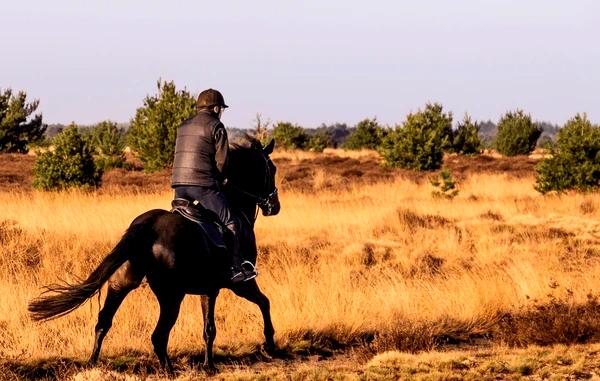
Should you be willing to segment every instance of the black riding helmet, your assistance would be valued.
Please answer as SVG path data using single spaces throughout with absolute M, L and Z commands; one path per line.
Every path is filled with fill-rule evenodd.
M 210 88 L 203 91 L 199 94 L 197 101 L 197 105 L 198 109 L 210 108 L 215 106 L 219 106 L 223 108 L 227 108 L 228 107 L 225 103 L 223 95 L 218 91 L 214 89 Z

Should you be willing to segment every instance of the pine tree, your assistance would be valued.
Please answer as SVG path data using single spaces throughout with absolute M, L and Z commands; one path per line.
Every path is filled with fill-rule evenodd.
M 542 131 L 541 127 L 534 123 L 530 115 L 525 114 L 523 110 L 517 110 L 513 112 L 507 112 L 500 120 L 498 124 L 498 130 L 496 138 L 496 147 L 499 152 L 507 156 L 526 155 L 530 153 L 535 149 L 537 141 L 541 135 Z
M 355 150 L 362 149 L 376 149 L 381 145 L 382 139 L 385 135 L 384 131 L 378 123 L 375 117 L 372 119 L 365 119 L 359 122 L 354 130 L 347 138 L 342 145 L 342 148 Z
M 144 105 L 137 110 L 129 131 L 129 143 L 144 165 L 144 170 L 152 172 L 160 170 L 171 166 L 173 162 L 177 128 L 181 123 L 195 114 L 196 110 L 196 103 L 194 97 L 185 90 L 177 90 L 174 82 L 163 82 L 157 81 L 158 95 L 148 96 L 144 99 Z
M 457 153 L 468 154 L 476 154 L 480 152 L 482 145 L 478 134 L 479 132 L 479 123 L 473 122 L 468 114 L 466 114 L 462 122 L 459 122 L 457 129 L 453 132 L 452 145 L 452 150 Z
M 95 155 L 96 165 L 104 170 L 107 170 L 111 168 L 121 168 L 125 166 L 125 157 L 124 153 L 125 143 L 125 134 L 123 130 L 118 128 L 116 123 L 111 121 L 103 121 L 96 125 L 91 132 L 90 141 L 95 151 Z
M 536 168 L 537 174 L 535 189 L 542 193 L 553 191 L 563 191 L 571 189 L 586 191 L 597 189 L 600 185 L 600 126 L 594 125 L 588 120 L 586 115 L 577 114 L 574 118 L 570 119 L 558 133 L 556 144 L 551 148 L 551 157 L 540 162 Z
M 452 114 L 443 112 L 443 105 L 437 104 L 427 104 L 424 110 L 409 114 L 405 122 L 394 130 L 390 131 L 383 140 L 380 151 L 386 166 L 420 170 L 434 170 L 440 168 L 443 161 L 444 148 L 451 146 L 452 130 Z
M 4 90 L 0 89 L 0 152 L 11 152 L 26 153 L 30 145 L 41 141 L 47 126 L 42 123 L 42 115 L 38 114 L 32 115 L 36 110 L 39 104 L 38 100 L 27 103 L 27 96 L 25 92 L 21 91 L 14 95 L 11 89 Z

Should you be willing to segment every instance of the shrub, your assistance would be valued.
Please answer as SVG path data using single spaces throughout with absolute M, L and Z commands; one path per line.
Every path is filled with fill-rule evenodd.
M 93 158 L 93 149 L 84 139 L 80 133 L 76 125 L 72 124 L 61 133 L 54 140 L 54 151 L 48 151 L 39 155 L 34 166 L 34 187 L 46 190 L 59 189 L 66 189 L 70 187 L 95 187 L 100 185 L 102 171 L 96 167 Z
M 279 122 L 273 127 L 272 136 L 276 141 L 278 146 L 287 149 L 305 149 L 308 142 L 309 138 L 303 128 L 297 125 L 287 122 Z
M 535 188 L 542 193 L 553 191 L 562 191 L 573 189 L 588 191 L 598 187 L 600 183 L 600 126 L 592 125 L 585 114 L 581 115 L 577 114 L 574 118 L 570 119 L 559 132 L 555 145 L 551 152 L 553 156 L 544 160 L 536 166 L 537 176 Z
M 332 140 L 329 134 L 325 131 L 316 131 L 314 134 L 310 135 L 305 147 L 307 149 L 314 152 L 323 152 L 324 149 L 332 146 Z
M 500 120 L 498 124 L 498 130 L 496 138 L 496 147 L 499 152 L 507 156 L 526 155 L 530 153 L 535 149 L 537 141 L 542 133 L 542 128 L 532 122 L 531 116 L 523 112 L 523 110 L 517 110 L 513 112 L 507 112 Z
M 356 150 L 361 149 L 376 149 L 380 146 L 384 135 L 384 131 L 378 123 L 375 117 L 372 119 L 365 119 L 358 123 L 355 129 L 346 139 L 341 148 Z
M 430 182 L 434 189 L 432 192 L 432 196 L 437 198 L 441 198 L 452 199 L 458 195 L 459 191 L 456 187 L 456 184 L 451 172 L 447 169 L 443 168 L 440 173 L 430 178 Z
M 91 144 L 95 151 L 95 157 L 96 165 L 103 170 L 107 170 L 113 168 L 121 168 L 125 167 L 125 157 L 124 153 L 125 143 L 125 133 L 123 129 L 119 129 L 116 123 L 111 121 L 104 121 L 99 123 L 92 129 L 89 137 Z
M 466 113 L 463 121 L 459 123 L 457 129 L 453 132 L 452 143 L 452 150 L 457 153 L 468 154 L 476 154 L 480 152 L 482 145 L 479 135 L 479 123 L 473 122 L 469 116 Z
M 47 127 L 42 121 L 42 114 L 37 114 L 32 117 L 31 116 L 36 110 L 39 104 L 38 100 L 27 103 L 26 99 L 27 95 L 22 91 L 14 95 L 11 89 L 7 89 L 3 91 L 0 88 L 0 152 L 12 152 L 27 153 L 29 145 L 43 141 L 43 135 Z
M 384 160 L 384 164 L 388 166 L 420 170 L 434 170 L 440 168 L 443 161 L 443 148 L 450 145 L 452 133 L 451 127 L 452 123 L 452 114 L 443 112 L 442 104 L 427 104 L 424 110 L 409 114 L 404 124 L 387 134 L 383 139 L 380 152 Z
M 196 110 L 196 103 L 194 97 L 184 89 L 177 92 L 174 82 L 163 82 L 157 81 L 158 95 L 148 96 L 144 99 L 144 106 L 137 109 L 129 131 L 129 143 L 144 165 L 144 169 L 151 172 L 170 167 L 173 162 L 177 128 L 181 123 L 195 114 Z

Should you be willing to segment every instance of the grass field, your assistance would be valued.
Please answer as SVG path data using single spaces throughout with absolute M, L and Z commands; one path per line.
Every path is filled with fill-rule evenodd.
M 453 201 L 432 197 L 432 188 L 425 176 L 378 169 L 371 154 L 343 154 L 331 152 L 325 155 L 276 154 L 280 172 L 282 212 L 277 217 L 259 218 L 256 228 L 259 251 L 260 285 L 271 300 L 277 343 L 283 357 L 306 359 L 299 365 L 282 361 L 240 368 L 262 358 L 258 351 L 262 329 L 258 308 L 224 291 L 217 304 L 217 354 L 226 370 L 220 377 L 251 379 L 259 372 L 268 379 L 321 379 L 346 374 L 350 379 L 445 378 L 454 374 L 464 378 L 479 379 L 497 374 L 512 378 L 560 374 L 582 376 L 598 374 L 599 350 L 600 324 L 600 194 L 541 196 L 533 190 L 534 177 L 529 165 L 517 163 L 518 172 L 502 171 L 493 159 L 449 164 L 459 182 L 460 193 Z M 147 192 L 122 186 L 96 193 L 43 193 L 9 187 L 0 193 L 0 356 L 5 376 L 60 377 L 75 375 L 75 379 L 112 379 L 153 375 L 150 336 L 159 312 L 149 288 L 142 286 L 128 297 L 120 309 L 103 348 L 104 365 L 99 370 L 83 371 L 78 365 L 91 351 L 93 327 L 102 300 L 94 299 L 66 317 L 43 324 L 31 323 L 25 305 L 48 283 L 85 277 L 112 247 L 135 216 L 151 208 L 168 208 L 171 196 L 168 190 Z M 199 298 L 187 297 L 171 337 L 170 352 L 174 354 L 183 380 L 195 377 L 188 364 L 203 351 Z M 548 346 L 578 343 L 577 347 L 526 347 L 530 345 Z

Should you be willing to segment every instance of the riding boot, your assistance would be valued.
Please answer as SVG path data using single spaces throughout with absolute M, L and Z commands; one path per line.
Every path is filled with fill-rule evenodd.
M 248 261 L 244 261 L 241 255 L 239 235 L 235 225 L 232 224 L 227 226 L 232 233 L 233 239 L 231 250 L 232 260 L 232 271 L 230 280 L 234 283 L 243 282 L 254 278 L 258 275 L 253 265 Z

